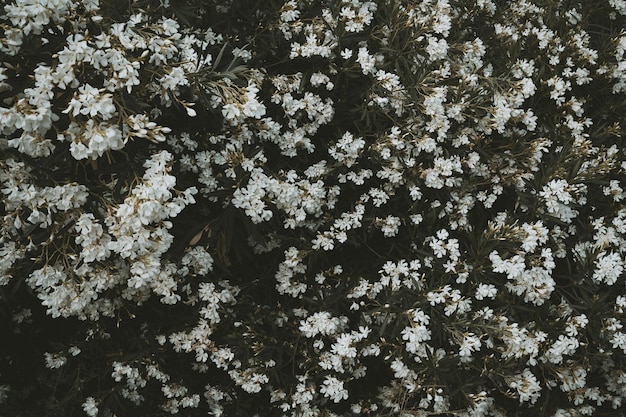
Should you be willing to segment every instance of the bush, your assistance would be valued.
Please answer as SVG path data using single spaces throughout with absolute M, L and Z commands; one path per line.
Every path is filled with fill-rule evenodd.
M 626 252 L 625 156 L 621 140 L 626 111 L 626 3 L 619 0 L 568 1 L 340 0 L 243 1 L 147 0 L 16 0 L 2 2 L 0 49 L 0 178 L 2 195 L 0 241 L 0 303 L 4 340 L 0 357 L 0 416 L 158 416 L 163 415 L 286 416 L 542 416 L 619 415 L 626 392 L 626 292 L 624 268 Z

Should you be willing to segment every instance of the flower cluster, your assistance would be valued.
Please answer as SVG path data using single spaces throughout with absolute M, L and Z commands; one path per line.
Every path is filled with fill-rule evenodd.
M 626 5 L 621 1 L 303 0 L 259 2 L 254 10 L 243 10 L 245 2 L 157 0 L 6 0 L 0 16 L 0 314 L 7 321 L 7 342 L 0 359 L 0 414 L 75 415 L 356 416 L 511 416 L 534 413 L 544 416 L 616 415 L 626 401 L 626 193 L 626 155 L 620 141 L 626 121 Z

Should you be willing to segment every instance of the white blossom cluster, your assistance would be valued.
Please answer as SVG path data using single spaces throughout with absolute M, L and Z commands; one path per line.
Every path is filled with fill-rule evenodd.
M 618 415 L 626 399 L 626 185 L 626 158 L 621 141 L 626 112 L 626 2 L 614 0 L 571 1 L 299 0 L 260 2 L 256 10 L 242 10 L 242 2 L 151 0 L 6 0 L 0 18 L 0 317 L 8 317 L 10 353 L 0 355 L 0 414 L 23 413 L 25 405 L 41 415 L 172 415 L 340 417 L 392 415 L 509 416 L 534 413 L 544 416 Z

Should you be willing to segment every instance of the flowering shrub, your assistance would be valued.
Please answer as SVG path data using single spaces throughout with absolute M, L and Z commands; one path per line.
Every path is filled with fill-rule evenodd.
M 626 252 L 626 158 L 621 141 L 626 115 L 626 2 L 617 0 L 570 1 L 334 0 L 245 1 L 145 0 L 6 0 L 0 18 L 0 184 L 0 311 L 4 328 L 0 359 L 0 415 L 181 416 L 514 416 L 534 413 L 540 416 L 618 415 L 626 398 L 626 291 L 624 271 Z

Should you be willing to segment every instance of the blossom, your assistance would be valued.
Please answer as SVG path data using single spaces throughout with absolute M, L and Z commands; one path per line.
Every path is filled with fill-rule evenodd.
M 527 368 L 522 373 L 517 375 L 509 382 L 509 386 L 515 390 L 518 394 L 520 403 L 525 402 L 530 402 L 531 404 L 535 404 L 541 395 L 541 387 L 535 375 Z
M 117 125 L 104 122 L 96 123 L 94 119 L 90 119 L 83 124 L 72 123 L 67 131 L 67 137 L 71 142 L 70 147 L 70 151 L 73 157 L 78 160 L 90 158 L 95 159 L 102 156 L 106 151 L 123 149 L 124 145 L 121 132 Z
M 46 352 L 44 355 L 47 369 L 48 368 L 53 369 L 59 368 L 63 366 L 67 363 L 67 358 L 61 354 L 54 354 Z
M 475 297 L 478 300 L 482 300 L 486 298 L 494 299 L 496 296 L 497 292 L 497 288 L 492 284 L 485 284 L 481 283 L 476 290 Z
M 446 40 L 442 38 L 443 39 L 438 39 L 434 37 L 428 37 L 428 44 L 426 47 L 426 52 L 428 53 L 430 60 L 435 61 L 440 60 L 445 58 L 448 50 L 448 44 Z
M 426 325 L 420 324 L 422 325 L 409 326 L 404 328 L 401 332 L 402 338 L 405 342 L 405 348 L 407 352 L 415 354 L 421 355 L 426 347 L 427 346 L 423 343 L 431 339 L 431 332 Z
M 573 337 L 568 337 L 563 335 L 559 335 L 558 339 L 552 344 L 544 356 L 549 362 L 553 363 L 558 364 L 562 363 L 564 356 L 568 355 L 572 355 L 580 345 L 579 341 Z
M 149 7 L 115 10 L 96 0 L 9 0 L 3 5 L 0 74 L 0 212 L 0 286 L 5 294 L 31 295 L 53 320 L 77 317 L 80 332 L 55 335 L 56 352 L 42 353 L 52 340 L 34 340 L 25 378 L 50 387 L 75 366 L 99 387 L 85 384 L 78 399 L 50 397 L 63 414 L 67 404 L 80 404 L 87 415 L 111 415 L 108 392 L 151 413 L 189 414 L 205 400 L 209 414 L 227 416 L 255 409 L 289 416 L 420 414 L 496 415 L 504 413 L 506 395 L 519 399 L 521 408 L 551 408 L 560 417 L 622 408 L 626 383 L 624 369 L 626 295 L 620 293 L 626 243 L 626 209 L 622 208 L 625 155 L 619 145 L 626 93 L 626 35 L 606 30 L 619 27 L 625 13 L 624 1 L 576 2 L 555 13 L 537 2 L 479 0 L 466 5 L 446 0 L 387 3 L 364 0 L 259 2 L 257 13 L 241 13 L 236 2 L 195 2 L 194 13 L 174 13 L 174 1 L 162 0 Z M 27 334 L 41 319 L 34 308 L 11 311 L 10 332 Z M 147 347 L 127 356 L 117 351 L 117 340 L 130 334 Z M 0 401 L 13 406 L 15 386 L 2 385 Z M 238 16 L 238 24 L 219 34 L 226 16 Z M 611 286 L 615 295 L 590 294 L 597 286 Z M 467 378 L 460 387 L 453 371 L 458 367 Z M 564 394 L 543 397 L 544 388 Z
M 338 161 L 344 163 L 347 167 L 351 167 L 355 164 L 358 157 L 365 145 L 365 141 L 361 138 L 354 138 L 351 132 L 346 132 L 336 144 L 329 148 L 329 154 Z
M 114 214 L 109 215 L 105 220 L 111 240 L 106 244 L 109 250 L 131 261 L 129 287 L 137 289 L 147 286 L 154 279 L 162 280 L 166 278 L 159 275 L 161 270 L 160 265 L 160 256 L 168 250 L 172 243 L 174 237 L 166 230 L 172 226 L 166 219 L 177 216 L 186 205 L 195 203 L 193 196 L 198 191 L 192 186 L 175 198 L 170 190 L 175 186 L 176 178 L 167 174 L 172 155 L 166 151 L 162 151 L 153 155 L 144 165 L 146 169 L 141 183 L 131 190 L 130 195 L 117 208 Z M 153 223 L 157 227 L 145 228 Z M 165 297 L 170 290 L 166 290 L 163 294 Z
M 324 381 L 322 386 L 320 388 L 320 392 L 326 397 L 330 398 L 333 402 L 337 403 L 343 400 L 348 398 L 348 391 L 344 387 L 343 381 L 341 381 L 336 378 L 331 376 L 327 376 Z
M 603 251 L 599 254 L 594 262 L 596 267 L 593 274 L 593 280 L 600 282 L 604 282 L 608 285 L 613 285 L 621 275 L 624 269 L 624 262 L 618 253 L 607 253 Z
M 87 83 L 78 88 L 78 93 L 71 100 L 68 106 L 64 111 L 64 113 L 70 113 L 74 116 L 80 115 L 88 115 L 92 117 L 99 115 L 104 121 L 112 118 L 116 111 L 115 105 L 113 104 L 112 95 L 108 93 L 104 93 Z
M 368 74 L 374 73 L 375 69 L 375 65 L 376 61 L 374 56 L 370 55 L 368 49 L 365 47 L 360 47 L 358 53 L 357 62 L 360 64 L 363 74 L 367 75 Z
M 612 343 L 613 348 L 618 348 L 625 352 L 626 352 L 626 334 L 618 331 L 614 333 L 613 337 L 610 340 L 611 345 Z
M 105 259 L 110 255 L 110 251 L 108 247 L 110 240 L 110 236 L 104 232 L 102 225 L 96 221 L 93 213 L 83 213 L 76 222 L 75 228 L 79 234 L 76 238 L 76 243 L 82 245 L 82 250 L 79 256 L 87 263 L 92 262 L 96 260 L 101 261 Z
M 93 417 L 97 416 L 99 411 L 97 406 L 97 402 L 95 401 L 94 397 L 88 397 L 82 405 L 82 407 L 85 412 L 88 416 Z
M 330 335 L 339 331 L 342 325 L 340 318 L 333 317 L 329 312 L 316 312 L 305 320 L 300 321 L 299 330 L 306 336 L 304 337 L 312 338 L 319 334 L 326 335 Z
M 383 219 L 379 219 L 381 223 L 381 230 L 385 237 L 392 237 L 398 234 L 399 227 L 401 224 L 400 218 L 396 216 L 391 216 L 391 215 Z

